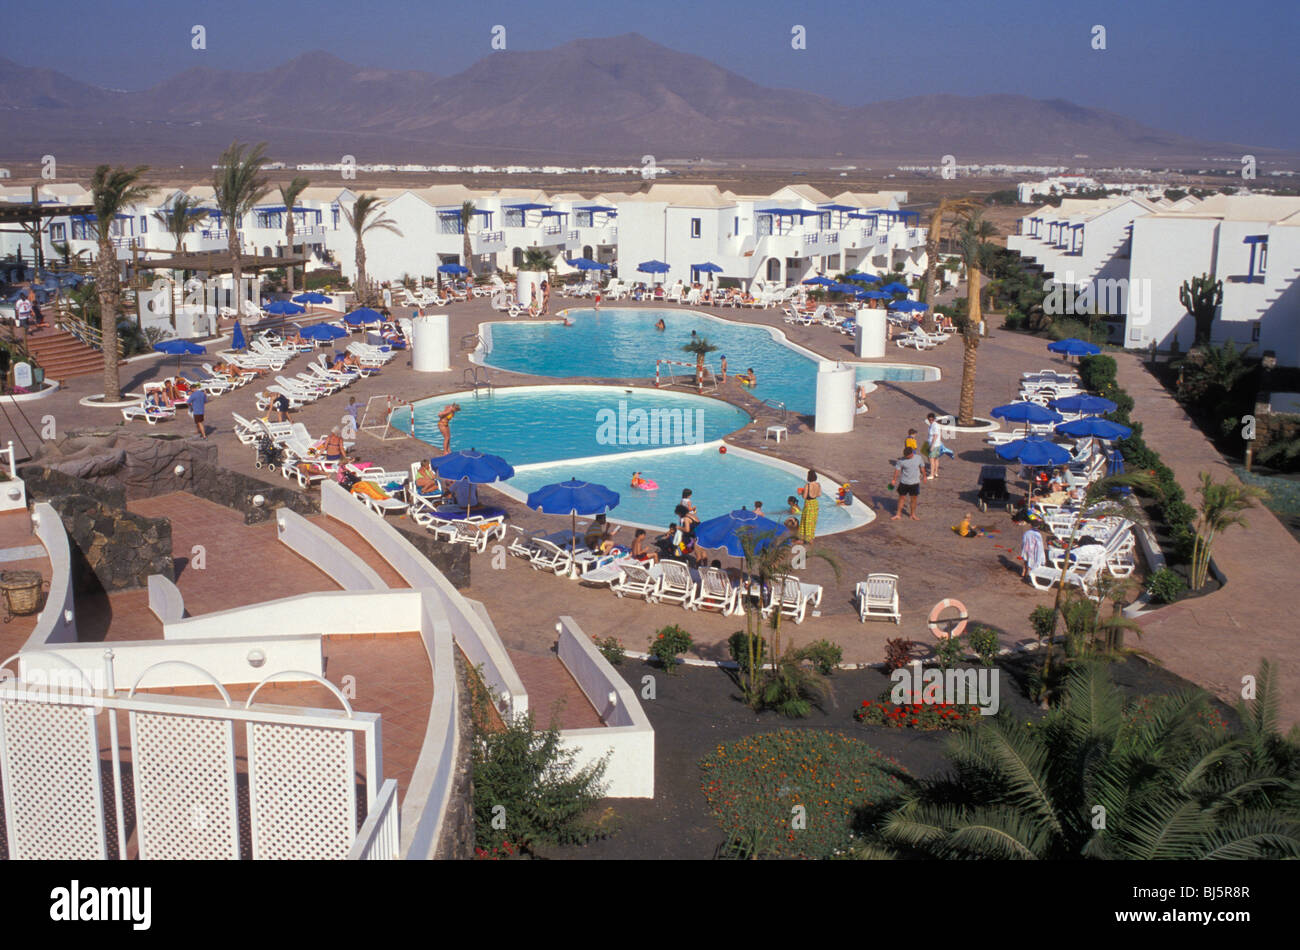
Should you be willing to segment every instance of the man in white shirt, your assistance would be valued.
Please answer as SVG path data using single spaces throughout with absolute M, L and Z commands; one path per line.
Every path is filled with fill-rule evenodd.
M 20 295 L 15 305 L 15 312 L 16 322 L 19 328 L 22 329 L 25 340 L 27 328 L 32 318 L 32 304 L 28 296 L 27 292 L 23 291 Z

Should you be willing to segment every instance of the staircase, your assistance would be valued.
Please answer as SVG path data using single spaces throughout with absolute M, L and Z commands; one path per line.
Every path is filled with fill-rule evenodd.
M 28 334 L 27 347 L 45 373 L 46 379 L 59 381 L 103 371 L 104 357 L 102 351 L 88 345 L 69 332 L 53 327 Z

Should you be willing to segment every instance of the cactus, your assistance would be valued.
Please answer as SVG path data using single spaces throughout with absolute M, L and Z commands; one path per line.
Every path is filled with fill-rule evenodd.
M 1223 299 L 1223 288 L 1222 281 L 1213 279 L 1210 274 L 1204 274 L 1184 282 L 1179 289 L 1179 302 L 1195 319 L 1195 335 L 1194 346 L 1204 345 L 1210 342 L 1213 319 Z

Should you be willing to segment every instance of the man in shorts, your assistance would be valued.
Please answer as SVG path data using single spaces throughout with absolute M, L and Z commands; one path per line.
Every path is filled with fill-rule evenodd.
M 206 428 L 204 422 L 207 393 L 201 388 L 196 388 L 189 394 L 187 402 L 200 437 L 206 440 Z
M 897 486 L 899 495 L 897 513 L 890 520 L 898 520 L 902 517 L 905 501 L 908 505 L 911 520 L 920 520 L 916 514 L 916 507 L 925 462 L 911 447 L 905 447 L 902 458 L 895 462 L 893 477 L 890 484 L 891 489 Z

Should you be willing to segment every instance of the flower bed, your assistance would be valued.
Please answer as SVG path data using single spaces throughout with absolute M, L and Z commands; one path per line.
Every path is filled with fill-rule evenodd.
M 852 841 L 854 821 L 861 807 L 878 805 L 901 791 L 899 779 L 891 772 L 906 772 L 897 762 L 864 743 L 839 733 L 814 730 L 784 730 L 747 737 L 719 748 L 699 762 L 703 774 L 702 787 L 713 814 L 728 837 L 732 850 L 747 856 L 794 858 L 828 858 L 845 851 Z
M 941 703 L 917 703 L 897 704 L 892 702 L 864 700 L 854 714 L 855 721 L 870 725 L 881 725 L 897 728 L 914 728 L 924 731 L 947 730 L 956 729 L 968 722 L 977 721 L 981 715 L 979 706 L 971 704 Z

